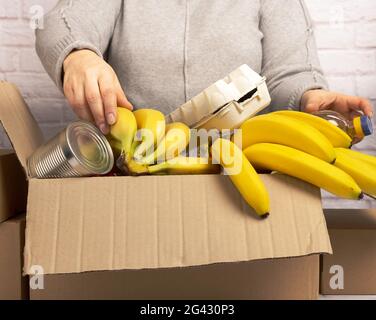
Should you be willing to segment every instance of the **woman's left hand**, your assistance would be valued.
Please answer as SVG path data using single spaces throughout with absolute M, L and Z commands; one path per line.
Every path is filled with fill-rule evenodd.
M 308 90 L 303 96 L 301 102 L 301 110 L 310 113 L 316 112 L 322 110 L 331 110 L 336 111 L 340 113 L 349 119 L 351 119 L 355 116 L 359 114 L 359 111 L 363 112 L 366 116 L 373 117 L 373 109 L 371 104 L 369 100 L 359 97 L 346 95 L 334 92 L 323 90 Z

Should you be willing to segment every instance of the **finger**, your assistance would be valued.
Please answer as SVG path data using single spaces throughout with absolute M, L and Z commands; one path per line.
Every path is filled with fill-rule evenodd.
M 120 83 L 117 83 L 116 88 L 117 104 L 119 107 L 123 107 L 129 109 L 129 110 L 133 110 L 133 106 L 128 100 L 122 88 L 121 87 Z
M 113 81 L 107 77 L 103 77 L 99 79 L 99 87 L 101 95 L 104 108 L 105 116 L 106 120 L 109 125 L 113 125 L 116 121 L 117 109 L 117 98 L 116 93 L 113 87 Z
M 68 83 L 64 84 L 64 93 L 75 114 L 81 119 L 82 119 L 93 122 L 93 118 L 91 113 L 86 102 L 83 85 L 80 85 L 82 86 L 75 84 Z
M 108 126 L 105 119 L 104 110 L 102 100 L 100 93 L 99 86 L 96 77 L 87 77 L 85 83 L 85 97 L 90 109 L 96 123 L 99 128 L 102 132 L 102 133 L 107 134 L 109 130 Z
M 374 116 L 373 115 L 373 109 L 371 104 L 369 100 L 360 97 L 354 96 L 346 96 L 346 102 L 348 106 L 349 109 L 356 111 L 361 111 L 366 115 L 370 117 Z
M 316 112 L 320 110 L 320 107 L 318 103 L 312 102 L 308 102 L 310 103 L 307 103 L 304 109 L 304 112 L 308 113 L 312 113 Z

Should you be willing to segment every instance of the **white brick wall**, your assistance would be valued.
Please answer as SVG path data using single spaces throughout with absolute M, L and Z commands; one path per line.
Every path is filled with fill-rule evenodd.
M 305 0 L 308 6 L 315 24 L 317 42 L 319 47 L 321 61 L 332 90 L 365 96 L 371 100 L 376 107 L 376 0 Z M 59 130 L 68 122 L 75 118 L 61 94 L 54 86 L 46 74 L 37 57 L 34 48 L 34 34 L 30 26 L 30 8 L 34 5 L 39 5 L 47 11 L 54 6 L 57 0 L 0 0 L 0 78 L 14 82 L 20 87 L 35 116 L 39 122 L 46 136 L 51 136 Z M 324 193 L 326 207 L 376 207 L 376 202 L 367 201 L 357 202 L 341 201 Z M 376 154 L 376 139 L 369 139 L 360 145 L 361 150 L 371 153 Z M 0 147 L 7 147 L 9 143 L 0 129 Z

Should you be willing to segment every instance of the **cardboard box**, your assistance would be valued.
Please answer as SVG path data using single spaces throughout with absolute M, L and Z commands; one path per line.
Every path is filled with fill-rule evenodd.
M 10 219 L 0 224 L 0 300 L 16 300 L 27 299 L 29 294 L 27 277 L 22 277 L 23 259 L 23 253 L 25 238 L 25 215 L 23 214 Z
M 363 210 L 357 209 L 353 210 L 333 209 L 331 210 L 325 210 L 325 215 L 329 229 L 329 233 L 334 253 L 333 255 L 326 255 L 322 257 L 321 284 L 321 293 L 329 295 L 376 295 L 376 209 Z
M 27 181 L 23 170 L 15 154 L 10 150 L 0 150 L 0 223 L 10 218 L 15 215 L 26 211 L 27 187 Z
M 318 188 L 293 178 L 278 175 L 261 175 L 271 195 L 271 217 L 262 221 L 244 202 L 227 177 L 218 175 L 142 177 L 103 177 L 45 180 L 29 179 L 24 273 L 32 275 L 36 265 L 44 274 L 44 290 L 31 290 L 31 298 L 141 298 L 214 298 L 243 299 L 262 298 L 285 299 L 313 299 L 318 297 L 318 254 L 332 252 L 321 205 L 320 192 Z M 21 164 L 26 168 L 26 160 L 43 141 L 40 130 L 15 86 L 4 82 L 0 86 L 0 118 L 14 145 Z

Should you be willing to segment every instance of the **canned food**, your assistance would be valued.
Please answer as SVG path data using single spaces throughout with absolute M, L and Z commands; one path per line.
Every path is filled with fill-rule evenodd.
M 35 178 L 56 178 L 89 176 L 106 174 L 111 171 L 114 163 L 114 159 L 111 147 L 105 136 L 99 130 L 99 129 L 89 122 L 80 120 L 70 124 L 61 132 L 48 142 L 37 149 L 27 161 L 28 172 L 30 177 Z

